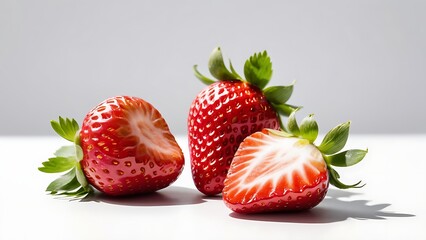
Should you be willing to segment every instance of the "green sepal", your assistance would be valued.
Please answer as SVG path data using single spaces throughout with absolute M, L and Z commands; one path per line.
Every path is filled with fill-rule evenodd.
M 94 192 L 93 188 L 89 187 L 90 188 L 85 188 L 80 186 L 72 191 L 62 191 L 55 193 L 51 193 L 52 195 L 61 196 L 67 197 L 75 199 L 81 199 L 85 198 L 90 195 Z
M 87 180 L 85 176 L 81 167 L 80 163 L 77 163 L 76 166 L 76 177 L 79 183 L 80 183 L 83 188 L 87 188 L 89 185 Z
M 212 76 L 219 80 L 241 80 L 238 75 L 236 75 L 229 71 L 225 65 L 221 51 L 220 47 L 216 47 L 213 51 L 210 56 L 209 60 L 208 65 L 209 70 Z
M 345 167 L 352 166 L 358 163 L 365 157 L 369 150 L 352 149 L 350 150 L 349 150 L 332 155 L 325 155 L 324 158 L 327 163 L 328 164 L 334 166 L 341 167 Z
M 300 129 L 300 136 L 305 139 L 312 143 L 315 141 L 318 135 L 318 125 L 316 121 L 314 119 L 313 114 L 310 114 L 310 115 L 304 118 L 301 123 L 300 126 L 299 131 Z
M 288 131 L 289 131 L 293 134 L 297 136 L 301 135 L 300 134 L 300 130 L 296 119 L 296 112 L 300 109 L 295 109 L 289 116 L 287 122 L 287 127 Z
M 284 124 L 281 117 L 279 113 L 276 113 L 276 114 L 280 128 L 280 129 L 284 131 L 289 132 L 285 125 Z
M 52 128 L 54 129 L 56 133 L 65 139 L 69 141 L 74 142 L 76 134 L 79 130 L 79 126 L 75 119 L 72 119 L 59 117 L 59 121 L 52 120 L 51 123 Z
M 319 149 L 322 153 L 327 155 L 334 154 L 341 150 L 345 145 L 347 141 L 349 134 L 350 122 L 346 122 L 337 126 L 328 132 L 325 136 L 322 142 L 318 147 Z
M 294 137 L 294 135 L 285 131 L 283 131 L 272 129 L 267 129 L 271 134 L 282 137 L 288 137 L 286 138 L 293 137 Z
M 75 157 L 78 162 L 82 160 L 83 158 L 83 150 L 80 145 L 75 145 Z
M 59 157 L 49 158 L 48 161 L 42 162 L 43 167 L 39 167 L 38 169 L 43 172 L 48 173 L 58 173 L 66 171 L 74 167 L 76 162 L 75 157 L 70 156 L 72 157 Z
M 290 114 L 296 110 L 301 108 L 300 106 L 296 106 L 287 104 L 279 104 L 271 103 L 272 107 L 281 115 L 286 117 L 290 116 Z
M 50 193 L 55 194 L 61 191 L 72 191 L 80 187 L 80 185 L 77 180 L 75 173 L 75 167 L 68 172 L 55 180 L 49 184 L 45 191 L 47 191 L 52 192 Z
M 197 68 L 197 65 L 194 65 L 193 67 L 194 75 L 203 83 L 207 85 L 209 85 L 215 83 L 216 81 L 206 77 L 199 72 Z
M 83 173 L 79 162 L 75 162 L 75 166 L 68 172 L 50 183 L 46 189 L 50 194 L 55 195 L 63 195 L 71 197 L 75 197 L 78 198 L 87 196 L 89 193 L 94 192 L 92 188 L 88 183 Z
M 233 75 L 237 77 L 238 79 L 242 79 L 242 77 L 237 73 L 232 64 L 231 60 L 229 60 L 230 69 Z
M 81 187 L 76 190 L 77 191 L 67 192 L 62 192 L 55 195 L 67 196 L 66 197 L 80 198 L 84 198 L 88 196 L 94 192 L 93 188 L 87 188 Z
M 73 158 L 77 161 L 80 161 L 83 157 L 83 151 L 80 145 L 74 144 L 75 145 L 65 146 L 64 146 L 58 149 L 54 154 L 57 157 L 69 158 Z
M 272 103 L 279 104 L 284 104 L 288 101 L 292 94 L 293 90 L 293 85 L 288 85 L 290 86 L 274 86 L 266 88 L 263 92 L 268 101 Z
M 260 89 L 263 89 L 269 82 L 272 76 L 273 71 L 272 68 L 272 64 L 271 60 L 266 51 L 263 51 L 263 53 L 256 53 L 247 59 L 244 66 L 244 74 L 247 81 L 252 84 L 256 86 Z
M 57 151 L 55 151 L 54 155 L 58 157 L 62 157 L 66 158 L 75 156 L 76 150 L 76 149 L 75 145 L 70 145 L 68 146 L 64 146 L 60 147 Z
M 74 143 L 72 146 L 64 146 L 60 148 L 54 153 L 55 157 L 47 159 L 49 160 L 41 163 L 44 166 L 37 168 L 41 171 L 47 173 L 58 173 L 68 171 L 68 172 L 51 182 L 45 190 L 54 195 L 61 195 L 80 198 L 84 197 L 94 191 L 85 177 L 81 167 L 80 162 L 83 158 L 83 151 L 80 145 L 79 127 L 76 121 L 73 119 L 59 117 L 59 121 L 51 121 L 52 128 L 62 137 Z
M 340 176 L 331 166 L 328 166 L 329 179 L 329 183 L 334 186 L 340 189 L 359 188 L 361 188 L 366 185 L 365 184 L 361 185 L 361 181 L 351 185 L 347 185 L 343 183 L 339 180 Z

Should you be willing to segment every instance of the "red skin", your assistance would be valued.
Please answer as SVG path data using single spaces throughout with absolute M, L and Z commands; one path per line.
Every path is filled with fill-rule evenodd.
M 248 204 L 243 204 L 230 200 L 226 197 L 224 200 L 225 205 L 233 211 L 238 213 L 247 214 L 253 213 L 274 212 L 285 211 L 289 212 L 294 211 L 300 211 L 310 209 L 316 206 L 323 200 L 326 195 L 328 188 L 328 183 L 326 180 L 327 178 L 325 173 L 322 177 L 324 181 L 316 186 L 310 188 L 306 188 L 300 192 L 289 191 L 282 195 L 277 195 L 272 197 L 251 202 Z
M 195 185 L 199 191 L 207 195 L 213 195 L 220 194 L 224 186 L 223 183 L 234 155 L 239 145 L 247 136 L 264 128 L 279 129 L 279 120 L 276 112 L 267 100 L 260 89 L 245 82 L 236 80 L 232 81 L 219 81 L 202 90 L 193 102 L 190 108 L 188 120 L 188 136 L 192 175 Z
M 128 195 L 140 193 L 152 192 L 166 187 L 176 180 L 182 171 L 184 163 L 184 156 L 160 113 L 151 105 L 143 100 L 138 98 L 124 96 L 107 99 L 89 112 L 84 120 L 80 134 L 82 148 L 84 156 L 80 163 L 85 175 L 90 184 L 100 191 L 110 195 Z M 167 143 L 172 152 L 164 153 L 155 145 L 150 145 L 146 142 L 158 141 L 158 138 Z M 136 114 L 147 121 L 136 120 L 138 132 L 132 130 L 129 121 L 130 117 Z M 162 133 L 156 136 L 154 132 L 158 130 Z M 149 140 L 141 141 L 142 137 Z M 155 127 L 150 129 L 147 125 Z

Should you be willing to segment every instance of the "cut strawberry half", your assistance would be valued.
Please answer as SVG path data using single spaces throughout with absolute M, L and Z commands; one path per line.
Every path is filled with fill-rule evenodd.
M 329 183 L 341 188 L 360 187 L 360 182 L 353 185 L 345 185 L 338 180 L 339 176 L 331 165 L 340 166 L 349 166 L 361 161 L 367 152 L 362 150 L 350 150 L 336 154 L 345 144 L 348 132 L 349 124 L 343 124 L 334 129 L 327 134 L 322 144 L 318 147 L 313 144 L 319 131 L 316 124 L 311 115 L 303 120 L 300 130 L 294 120 L 294 113 L 290 116 L 288 126 L 292 129 L 292 133 L 267 129 L 255 133 L 246 138 L 241 144 L 235 155 L 224 183 L 223 198 L 226 205 L 235 212 L 244 213 L 251 213 L 271 211 L 290 211 L 308 209 L 313 207 L 320 203 L 326 195 Z

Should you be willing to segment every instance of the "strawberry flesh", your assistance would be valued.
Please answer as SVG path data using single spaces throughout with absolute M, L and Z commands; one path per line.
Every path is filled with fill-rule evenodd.
M 223 198 L 226 205 L 235 212 L 244 213 L 252 213 L 272 211 L 291 211 L 309 209 L 319 204 L 325 196 L 328 188 L 328 177 L 327 166 L 319 150 L 307 140 L 294 137 L 288 138 L 272 135 L 267 129 L 253 134 L 244 140 L 236 153 L 224 183 Z
M 150 104 L 140 98 L 121 96 L 106 100 L 89 112 L 84 120 L 80 134 L 82 148 L 84 156 L 81 163 L 84 172 L 90 184 L 99 190 L 110 195 L 125 195 L 155 191 L 167 187 L 179 177 L 184 164 L 184 156 L 174 137 L 170 132 L 167 124 L 158 111 Z

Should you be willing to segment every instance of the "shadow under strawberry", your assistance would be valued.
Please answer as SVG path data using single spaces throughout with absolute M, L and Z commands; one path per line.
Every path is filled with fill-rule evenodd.
M 361 220 L 385 220 L 389 218 L 402 217 L 416 217 L 412 214 L 402 213 L 397 213 L 384 210 L 392 204 L 387 203 L 377 204 L 369 204 L 369 200 L 344 200 L 340 198 L 347 198 L 352 196 L 359 195 L 359 193 L 350 192 L 334 189 L 329 189 L 327 196 L 320 205 L 310 210 L 298 212 L 281 212 L 257 214 L 240 214 L 233 212 L 229 214 L 231 217 L 239 219 L 257 221 L 281 222 L 296 223 L 310 223 L 314 224 L 319 223 L 331 223 L 344 221 L 351 218 Z
M 171 186 L 167 188 L 156 192 L 144 194 L 129 196 L 115 197 L 109 196 L 98 191 L 94 193 L 86 198 L 79 201 L 83 202 L 100 202 L 117 205 L 138 206 L 170 206 L 187 205 L 200 204 L 206 202 L 198 192 L 194 189 L 176 186 Z

